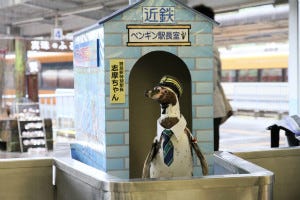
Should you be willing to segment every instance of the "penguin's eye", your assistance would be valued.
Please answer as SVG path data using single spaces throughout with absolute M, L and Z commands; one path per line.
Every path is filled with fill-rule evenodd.
M 161 87 L 163 93 L 166 94 L 169 92 L 167 88 L 165 87 Z

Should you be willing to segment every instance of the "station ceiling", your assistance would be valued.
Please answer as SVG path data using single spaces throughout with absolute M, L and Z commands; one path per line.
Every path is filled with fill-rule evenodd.
M 50 38 L 55 26 L 63 29 L 64 34 L 74 32 L 90 25 L 94 24 L 102 18 L 119 9 L 126 7 L 130 1 L 136 2 L 136 0 L 0 0 L 0 39 L 3 38 L 18 36 L 33 38 L 42 37 Z M 228 0 L 224 1 L 216 0 L 181 0 L 191 7 L 198 4 L 204 4 L 214 8 L 217 15 L 216 19 L 220 24 L 215 30 L 215 40 L 218 46 L 224 46 L 228 45 L 252 42 L 283 42 L 288 40 L 288 0 Z M 272 5 L 273 9 L 267 12 L 261 12 L 252 14 L 247 16 L 240 13 L 241 9 L 262 5 Z

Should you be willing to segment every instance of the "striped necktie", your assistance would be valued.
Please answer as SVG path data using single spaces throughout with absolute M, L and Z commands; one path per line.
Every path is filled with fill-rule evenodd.
M 170 139 L 173 134 L 172 130 L 166 129 L 162 132 L 163 139 L 164 137 L 163 147 L 164 163 L 168 166 L 170 166 L 172 164 L 173 160 L 174 147 Z

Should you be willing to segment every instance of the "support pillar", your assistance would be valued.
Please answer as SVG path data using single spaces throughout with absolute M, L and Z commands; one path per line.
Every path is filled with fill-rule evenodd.
M 129 0 L 129 5 L 131 5 L 139 1 L 140 0 Z
M 0 103 L 0 116 L 2 113 L 2 98 L 4 87 L 5 82 L 4 80 L 5 66 L 6 62 L 5 61 L 6 49 L 1 49 L 0 47 L 0 96 L 1 94 Z
M 26 96 L 26 81 L 25 74 L 27 58 L 26 44 L 26 40 L 25 40 L 21 38 L 16 38 L 15 41 L 15 82 L 16 98 L 19 99 Z
M 26 75 L 27 89 L 28 98 L 32 101 L 35 102 L 39 102 L 38 91 L 38 74 L 36 73 L 34 74 L 28 74 Z
M 289 96 L 289 115 L 300 114 L 300 79 L 299 52 L 300 37 L 299 32 L 300 21 L 299 16 L 299 0 L 290 0 L 289 3 L 289 10 L 290 8 L 289 15 L 289 57 L 288 74 Z

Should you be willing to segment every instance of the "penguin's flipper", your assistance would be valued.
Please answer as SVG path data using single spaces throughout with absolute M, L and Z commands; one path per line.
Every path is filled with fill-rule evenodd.
M 193 136 L 191 133 L 191 132 L 186 126 L 186 132 L 189 138 L 189 141 L 192 148 L 195 152 L 197 156 L 200 161 L 202 169 L 202 174 L 204 175 L 208 175 L 208 165 L 206 160 L 197 143 L 197 141 Z
M 150 178 L 150 166 L 151 162 L 156 155 L 159 149 L 159 145 L 160 146 L 158 141 L 156 139 L 155 142 L 152 143 L 151 149 L 146 158 L 144 163 L 142 175 L 142 178 Z

